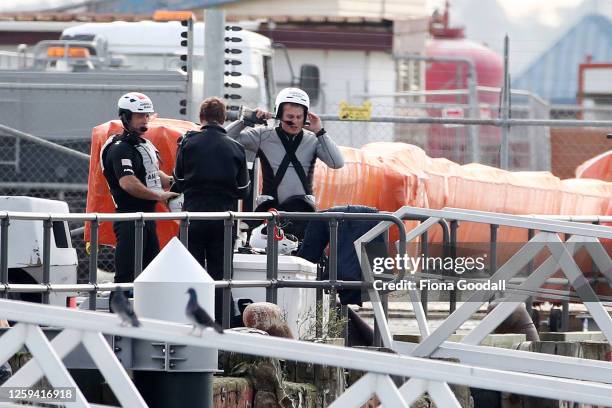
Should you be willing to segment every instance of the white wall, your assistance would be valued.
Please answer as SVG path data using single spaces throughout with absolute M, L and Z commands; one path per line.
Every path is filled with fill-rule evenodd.
M 427 15 L 426 0 L 312 0 L 306 1 L 268 0 L 250 0 L 250 1 L 228 4 L 223 6 L 228 15 L 253 16 L 259 16 L 265 18 L 272 16 L 286 16 L 290 17 L 303 16 L 327 16 L 385 18 L 390 19 L 422 17 Z
M 339 14 L 343 16 L 371 17 L 376 18 L 384 18 L 394 20 L 404 18 L 422 17 L 427 15 L 426 0 L 337 0 L 339 8 Z

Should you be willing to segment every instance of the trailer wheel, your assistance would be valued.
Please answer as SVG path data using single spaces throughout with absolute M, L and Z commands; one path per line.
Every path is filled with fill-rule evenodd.
M 9 269 L 9 284 L 35 284 L 40 282 L 36 282 L 34 278 L 23 269 L 13 268 L 15 269 Z M 17 293 L 13 292 L 8 294 L 8 299 L 14 300 L 18 300 L 37 303 L 42 303 L 42 293 Z

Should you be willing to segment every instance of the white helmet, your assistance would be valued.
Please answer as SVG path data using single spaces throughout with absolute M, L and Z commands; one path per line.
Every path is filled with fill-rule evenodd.
M 155 113 L 154 108 L 152 102 L 150 98 L 144 94 L 136 92 L 131 92 L 124 95 L 119 98 L 118 102 L 119 116 L 124 112 L 121 111 L 128 111 L 134 113 Z
M 267 245 L 267 224 L 261 224 L 252 231 L 249 243 L 252 248 L 266 249 Z M 278 241 L 278 254 L 289 255 L 298 248 L 298 243 L 297 238 L 291 235 L 285 234 L 280 229 L 280 232 L 282 239 Z
M 310 102 L 309 97 L 306 92 L 298 88 L 283 88 L 278 94 L 275 101 L 275 110 L 276 118 L 280 119 L 282 114 L 281 105 L 285 103 L 292 103 L 300 105 L 306 107 L 306 114 L 308 111 Z

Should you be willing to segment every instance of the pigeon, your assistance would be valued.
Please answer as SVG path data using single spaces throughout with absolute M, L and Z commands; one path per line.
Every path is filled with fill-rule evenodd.
M 223 334 L 223 328 L 212 319 L 204 309 L 198 304 L 196 292 L 194 288 L 189 288 L 187 292 L 189 295 L 189 300 L 187 303 L 185 312 L 187 317 L 193 324 L 193 332 L 197 326 L 201 329 L 200 335 L 205 327 L 211 327 L 220 334 Z
M 141 324 L 138 318 L 133 309 L 132 305 L 124 294 L 122 290 L 118 290 L 113 294 L 111 301 L 111 308 L 112 312 L 118 314 L 122 321 L 121 325 L 130 324 L 134 327 L 139 327 Z

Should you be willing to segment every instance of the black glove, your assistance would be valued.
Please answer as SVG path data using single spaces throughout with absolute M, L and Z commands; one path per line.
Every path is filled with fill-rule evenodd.
M 244 124 L 250 127 L 254 127 L 255 125 L 262 124 L 264 125 L 268 123 L 265 118 L 258 118 L 255 111 L 241 105 L 240 116 Z

